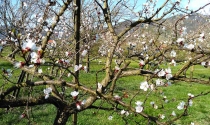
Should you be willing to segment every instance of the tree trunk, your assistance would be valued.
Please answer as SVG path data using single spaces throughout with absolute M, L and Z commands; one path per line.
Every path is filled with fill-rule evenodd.
M 75 5 L 76 3 L 77 9 L 74 10 L 74 33 L 75 49 L 76 54 L 75 61 L 75 65 L 79 65 L 80 63 L 80 52 L 79 54 L 80 50 L 80 14 L 81 0 L 76 0 L 72 1 L 74 2 Z M 75 72 L 75 76 L 74 81 L 76 84 L 79 84 L 79 70 Z M 74 113 L 73 116 L 73 125 L 77 125 L 77 113 Z M 74 90 L 77 91 L 77 89 Z
M 90 71 L 90 58 L 89 49 L 86 51 L 88 51 L 87 54 L 86 67 L 87 65 L 87 73 L 91 72 Z
M 54 121 L 54 125 L 66 125 L 66 121 L 67 122 L 69 117 L 70 117 L 71 114 L 69 113 L 68 109 L 64 107 L 65 108 L 59 108 L 57 109 L 57 113 L 56 117 Z

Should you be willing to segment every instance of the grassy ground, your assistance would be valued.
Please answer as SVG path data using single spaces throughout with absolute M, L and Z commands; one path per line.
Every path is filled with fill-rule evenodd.
M 172 80 L 172 85 L 165 87 L 159 87 L 154 94 L 149 95 L 149 97 L 146 102 L 146 105 L 144 111 L 149 114 L 157 116 L 164 113 L 167 117 L 164 119 L 170 119 L 174 117 L 169 116 L 173 110 L 178 115 L 183 113 L 176 108 L 180 101 L 186 101 L 188 97 L 187 94 L 190 93 L 196 95 L 202 92 L 205 92 L 210 90 L 209 86 L 196 83 L 174 82 Z M 145 119 L 138 117 L 133 113 L 127 117 L 123 117 L 119 115 L 120 111 L 103 111 L 96 109 L 88 109 L 78 114 L 78 125 L 110 125 L 114 124 L 116 125 L 129 124 L 131 125 L 139 123 L 140 124 L 145 124 Z M 189 108 L 188 115 L 175 122 L 175 124 L 188 125 L 193 122 L 197 125 L 206 125 L 210 124 L 210 106 L 209 104 L 210 100 L 209 95 L 197 98 L 193 100 L 193 106 Z M 132 106 L 135 106 L 135 101 L 139 100 L 142 101 L 146 98 L 145 96 L 145 92 L 139 91 L 140 82 L 142 82 L 145 78 L 138 76 L 131 76 L 133 77 L 120 78 L 117 82 L 116 88 L 117 92 L 115 93 L 121 96 L 125 93 L 128 93 L 129 97 L 124 99 L 124 101 L 129 101 L 134 95 L 138 95 L 131 101 Z M 32 107 L 29 111 L 31 124 L 36 125 L 50 125 L 52 124 L 56 114 L 56 110 L 54 106 L 48 105 L 43 105 L 41 106 Z M 24 111 L 26 107 L 22 107 L 18 108 L 12 108 L 8 110 L 4 109 L 0 109 L 0 118 L 1 124 L 10 125 L 21 125 L 28 124 L 28 120 L 19 118 Z M 94 88 L 96 83 L 96 76 L 95 71 L 103 68 L 103 64 L 99 64 L 95 60 L 91 65 L 91 73 L 82 73 L 80 76 L 80 80 L 83 85 Z M 205 79 L 210 77 L 209 73 L 210 69 L 199 66 L 194 67 L 195 70 L 193 75 L 198 78 Z M 108 102 L 102 101 L 98 101 L 93 105 L 105 107 L 106 106 L 111 107 L 111 104 Z M 0 68 L 8 68 L 13 66 L 4 61 L 0 61 Z M 150 104 L 151 100 L 157 102 L 159 109 L 157 110 L 151 108 Z M 137 68 L 139 63 L 132 61 L 131 66 Z M 162 99 L 163 96 L 166 96 L 169 101 L 168 103 L 164 103 Z M 103 72 L 98 73 L 98 80 L 101 80 L 103 76 Z M 183 65 L 179 65 L 176 67 L 171 67 L 173 72 Z M 43 93 L 43 89 L 36 89 L 39 95 Z M 108 116 L 113 116 L 113 120 L 108 120 Z M 71 119 L 70 117 L 67 124 L 71 124 Z M 2 85 L 2 76 L 0 76 L 1 82 L 0 84 Z M 72 89 L 68 89 L 69 94 Z M 191 74 L 188 70 L 187 75 Z M 72 77 L 67 80 L 71 81 Z M 169 67 L 167 66 L 161 66 L 164 67 Z M 165 108 L 160 108 L 162 106 Z

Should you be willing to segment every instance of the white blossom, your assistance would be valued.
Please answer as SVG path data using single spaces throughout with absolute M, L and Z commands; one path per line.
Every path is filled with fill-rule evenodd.
M 114 96 L 115 100 L 121 100 L 121 97 L 118 95 L 116 95 Z
M 20 68 L 25 65 L 24 64 L 23 62 L 15 62 L 14 65 L 15 68 Z
M 185 40 L 184 38 L 178 38 L 176 42 L 179 44 L 183 44 Z
M 153 101 L 149 103 L 153 106 L 154 109 L 158 109 L 158 107 L 155 103 L 155 102 L 154 103 Z
M 172 74 L 166 74 L 166 80 L 168 80 L 172 78 L 173 77 Z
M 181 110 L 184 109 L 185 105 L 185 102 L 183 100 L 182 103 L 181 101 L 177 107 L 177 109 Z
M 151 90 L 154 90 L 154 84 L 150 84 L 149 87 Z
M 37 59 L 39 57 L 37 53 L 35 52 L 33 52 L 30 54 L 31 58 L 36 58 Z
M 125 112 L 125 116 L 129 116 L 130 113 L 127 111 Z
M 71 95 L 75 100 L 78 95 L 80 93 L 77 91 L 73 91 L 72 93 L 71 91 Z
M 139 113 L 143 111 L 143 107 L 141 105 L 137 105 L 135 108 L 137 113 Z
M 172 111 L 171 115 L 173 116 L 177 116 L 176 115 L 175 111 Z
M 140 84 L 140 89 L 145 90 L 143 91 L 148 91 L 146 90 L 150 87 L 149 86 L 147 81 L 142 82 L 140 83 L 141 85 Z
M 87 74 L 88 70 L 87 66 L 84 66 L 84 70 Z
M 38 48 L 34 42 L 30 39 L 26 39 L 28 40 L 25 42 L 23 42 L 22 49 L 22 50 L 27 51 L 31 51 L 29 50 L 36 51 Z
M 189 101 L 189 106 L 192 106 L 193 102 L 191 98 Z
M 165 69 L 166 77 L 167 81 L 168 80 L 172 78 L 171 70 L 172 69 L 169 68 Z
M 149 103 L 152 105 L 154 105 L 156 103 L 153 101 Z
M 162 113 L 160 116 L 161 119 L 164 119 L 165 117 L 164 113 L 163 115 Z
M 81 103 L 81 105 L 84 105 L 86 102 L 86 100 L 83 100 Z
M 42 69 L 38 69 L 38 73 L 40 74 L 43 73 Z
M 190 50 L 194 49 L 195 46 L 193 44 L 189 44 L 185 46 L 187 47 L 186 48 Z
M 110 116 L 109 115 L 108 120 L 112 120 L 113 118 L 113 116 Z
M 191 122 L 190 125 L 195 125 L 194 122 Z
M 128 116 L 129 114 L 129 112 L 124 110 L 124 109 L 120 111 L 120 114 L 123 115 Z
M 37 21 L 39 22 L 37 23 L 42 23 L 43 22 L 43 18 L 41 16 Z
M 82 67 L 82 65 L 80 63 L 79 65 L 75 65 L 74 68 L 74 70 L 75 72 L 81 69 Z
M 144 103 L 140 101 L 138 101 L 134 103 L 138 106 L 140 106 Z
M 124 110 L 121 110 L 120 114 L 123 115 L 127 112 L 123 109 Z
M 162 80 L 158 79 L 156 79 L 156 86 L 160 86 L 164 85 L 164 82 Z
M 45 99 L 47 99 L 48 98 L 50 93 L 52 92 L 52 89 L 53 88 L 49 87 L 43 90 L 45 95 Z
M 26 2 L 23 2 L 23 6 L 26 7 L 28 6 Z
M 98 92 L 102 91 L 102 87 L 103 87 L 101 83 L 98 83 L 97 86 L 97 91 L 100 91 Z
M 84 55 L 85 57 L 88 51 L 86 49 L 84 50 L 83 50 L 81 55 L 84 57 Z
M 168 69 L 165 69 L 165 71 L 167 74 L 171 74 L 172 73 L 170 68 L 166 68 Z
M 81 110 L 81 104 L 80 103 L 76 103 L 76 108 L 79 110 Z
M 115 72 L 119 71 L 120 69 L 120 67 L 119 66 L 115 66 Z
M 168 102 L 167 96 L 163 96 L 163 99 L 165 103 L 169 103 Z
M 158 73 L 159 78 L 160 77 L 165 76 L 166 73 L 165 72 L 162 68 Z
M 203 39 L 205 38 L 205 34 L 203 33 L 202 33 L 198 36 Z
M 173 58 L 170 63 L 171 65 L 176 66 L 176 62 Z
M 189 93 L 188 92 L 188 96 L 191 98 L 195 97 L 194 96 L 193 94 Z
M 139 62 L 139 66 L 144 66 L 145 64 L 144 60 L 140 60 Z
M 170 54 L 171 57 L 176 57 L 176 53 L 173 49 Z
M 69 73 L 68 72 L 67 77 L 70 77 L 71 75 L 71 73 Z
M 27 67 L 32 68 L 34 67 L 34 64 L 32 64 Z
M 206 65 L 206 62 L 201 62 L 201 65 L 204 66 Z

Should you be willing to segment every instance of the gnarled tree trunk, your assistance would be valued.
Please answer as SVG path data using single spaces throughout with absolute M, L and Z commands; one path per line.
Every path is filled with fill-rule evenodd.
M 70 115 L 68 111 L 65 111 L 65 108 L 61 109 L 59 109 L 57 110 L 57 114 L 55 120 L 54 121 L 54 125 L 65 125 Z
M 57 107 L 57 111 L 56 118 L 54 120 L 54 125 L 66 125 L 67 122 L 69 117 L 74 113 L 77 111 L 73 110 L 77 108 L 73 105 L 68 106 L 70 105 L 59 105 L 58 109 Z

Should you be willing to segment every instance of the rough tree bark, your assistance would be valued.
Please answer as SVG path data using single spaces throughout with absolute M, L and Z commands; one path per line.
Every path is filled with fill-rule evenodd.
M 66 125 L 66 121 L 67 122 L 69 117 L 74 113 L 74 115 L 76 111 L 75 108 L 76 110 L 75 104 L 68 105 L 64 104 L 61 104 L 61 106 L 60 104 L 58 108 L 57 106 L 57 112 L 56 117 L 54 121 L 54 125 Z
M 75 46 L 76 44 L 75 49 L 76 54 L 75 61 L 75 65 L 79 65 L 80 63 L 80 52 L 79 54 L 80 48 L 80 13 L 81 1 L 79 0 L 74 0 L 75 1 L 73 1 L 75 5 L 76 3 L 76 7 L 74 11 L 74 36 Z M 79 70 L 75 72 L 75 75 L 74 82 L 79 85 Z M 73 125 L 77 125 L 77 113 L 75 113 L 74 112 L 73 117 L 72 119 Z M 78 90 L 76 89 L 75 89 L 76 91 Z

